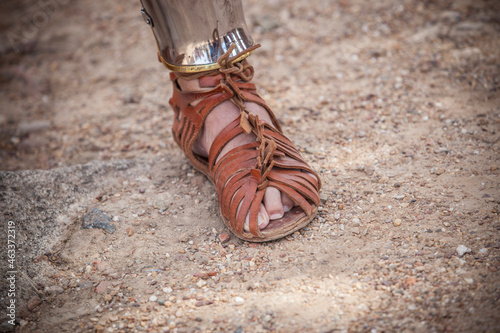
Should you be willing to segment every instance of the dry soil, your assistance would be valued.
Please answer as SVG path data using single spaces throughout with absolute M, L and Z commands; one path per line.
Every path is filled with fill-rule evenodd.
M 322 177 L 321 211 L 309 226 L 281 240 L 259 245 L 243 242 L 232 236 L 223 244 L 227 231 L 218 215 L 217 197 L 209 180 L 191 168 L 169 134 L 173 116 L 167 101 L 171 92 L 167 71 L 158 63 L 153 35 L 139 14 L 139 1 L 1 1 L 0 82 L 0 188 L 2 267 L 7 268 L 7 222 L 14 221 L 17 239 L 17 332 L 500 332 L 500 169 L 500 2 L 492 0 L 381 1 L 343 0 L 245 1 L 245 14 L 255 40 L 263 45 L 251 57 L 260 93 L 274 109 L 286 132 Z M 110 217 L 116 232 L 81 228 L 83 216 L 96 207 Z M 2 281 L 2 321 L 8 297 Z M 1 329 L 11 329 L 5 321 Z

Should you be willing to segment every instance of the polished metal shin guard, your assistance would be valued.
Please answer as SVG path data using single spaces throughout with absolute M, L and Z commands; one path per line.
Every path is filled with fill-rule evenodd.
M 244 18 L 241 0 L 141 0 L 143 7 L 141 11 L 145 20 L 152 28 L 158 47 L 160 61 L 169 69 L 173 71 L 190 73 L 204 71 L 218 68 L 217 60 L 226 52 L 231 44 L 235 44 L 235 48 L 231 54 L 233 56 L 246 50 L 254 44 L 251 38 Z M 245 53 L 239 60 L 244 58 L 250 54 Z

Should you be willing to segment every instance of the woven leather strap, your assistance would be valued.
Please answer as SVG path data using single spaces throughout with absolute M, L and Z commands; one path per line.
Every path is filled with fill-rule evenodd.
M 258 227 L 258 213 L 267 187 L 272 186 L 286 194 L 310 217 L 319 205 L 320 201 L 318 193 L 321 185 L 319 178 L 303 159 L 297 149 L 289 139 L 284 136 L 279 123 L 265 102 L 257 93 L 255 85 L 250 82 L 253 77 L 253 67 L 245 61 L 234 63 L 230 57 L 231 49 L 219 60 L 220 69 L 208 73 L 191 75 L 171 73 L 174 89 L 170 103 L 175 112 L 173 135 L 176 141 L 196 168 L 208 176 L 216 186 L 221 212 L 225 219 L 229 221 L 231 229 L 242 235 L 246 214 L 250 215 L 249 227 L 251 234 L 257 237 L 263 236 Z M 208 160 L 194 153 L 192 147 L 198 136 L 208 114 L 218 105 L 227 100 L 233 102 L 240 110 L 239 116 L 223 129 L 212 144 L 209 153 Z M 257 141 L 233 149 L 221 156 L 221 152 L 228 142 L 243 133 L 254 133 Z M 266 108 L 273 123 L 268 125 L 246 109 L 244 102 L 252 102 Z M 211 89 L 195 92 L 183 92 L 176 81 L 179 76 L 189 79 L 198 79 L 200 87 Z M 191 104 L 195 101 L 200 101 L 195 105 Z

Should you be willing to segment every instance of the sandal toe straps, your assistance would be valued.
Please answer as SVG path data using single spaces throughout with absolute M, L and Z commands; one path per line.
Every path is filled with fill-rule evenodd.
M 242 233 L 247 214 L 249 214 L 249 228 L 251 233 L 258 237 L 261 233 L 258 227 L 258 211 L 267 187 L 274 187 L 287 195 L 304 211 L 307 216 L 311 216 L 320 202 L 319 194 L 320 182 L 319 178 L 313 170 L 304 162 L 295 146 L 281 134 L 265 127 L 261 139 L 274 143 L 271 139 L 264 138 L 277 138 L 280 144 L 275 144 L 274 150 L 268 151 L 267 156 L 262 156 L 263 147 L 262 142 L 256 142 L 237 147 L 227 153 L 217 161 L 218 155 L 226 143 L 236 136 L 244 133 L 242 129 L 234 124 L 238 120 L 235 120 L 222 131 L 214 142 L 209 159 L 209 169 L 213 175 L 223 216 L 230 221 L 232 229 Z

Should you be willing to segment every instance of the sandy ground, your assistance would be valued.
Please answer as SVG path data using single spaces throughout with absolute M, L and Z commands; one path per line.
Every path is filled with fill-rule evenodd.
M 261 94 L 275 111 L 286 132 L 323 179 L 322 206 L 316 219 L 306 228 L 282 240 L 256 246 L 232 237 L 224 244 L 221 239 L 227 231 L 219 217 L 214 188 L 204 176 L 191 168 L 169 134 L 173 116 L 167 102 L 171 92 L 168 74 L 157 61 L 152 34 L 140 15 L 138 1 L 60 1 L 55 6 L 39 7 L 42 2 L 8 1 L 1 2 L 0 137 L 0 194 L 2 249 L 7 249 L 7 221 L 13 221 L 17 235 L 17 332 L 265 332 L 500 332 L 500 177 L 499 144 L 500 122 L 500 2 L 479 0 L 406 1 L 318 1 L 245 1 L 246 17 L 254 37 L 263 47 L 251 56 Z M 98 229 L 82 229 L 82 218 L 95 207 L 108 216 L 117 230 L 112 234 Z M 12 330 L 2 310 L 2 331 Z M 2 309 L 9 300 L 2 281 Z M 2 250 L 2 269 L 6 269 L 7 251 Z

